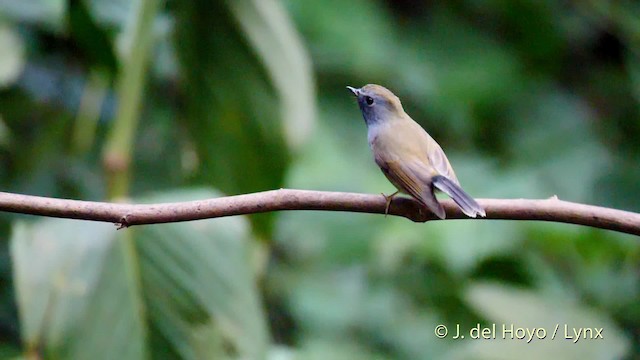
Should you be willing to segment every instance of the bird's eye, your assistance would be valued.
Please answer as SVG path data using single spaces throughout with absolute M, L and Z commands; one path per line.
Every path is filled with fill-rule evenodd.
M 374 99 L 372 97 L 368 96 L 366 96 L 365 99 L 366 104 L 369 105 L 373 105 L 374 101 Z

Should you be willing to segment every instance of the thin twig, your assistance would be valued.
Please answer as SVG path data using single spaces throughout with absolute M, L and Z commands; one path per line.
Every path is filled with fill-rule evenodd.
M 148 204 L 130 204 L 95 202 L 49 198 L 0 192 L 0 211 L 55 217 L 110 222 L 126 227 L 137 225 L 176 222 L 285 210 L 308 210 L 339 211 L 384 214 L 387 200 L 381 195 L 284 189 L 256 193 L 177 203 Z M 476 199 L 486 209 L 487 219 L 550 221 L 575 224 L 611 230 L 640 236 L 640 214 L 626 211 L 562 201 L 554 197 L 544 200 L 510 199 Z M 398 197 L 393 200 L 389 210 L 390 215 L 402 216 L 416 222 L 438 220 L 430 212 L 411 199 Z M 468 219 L 451 200 L 442 200 L 448 219 Z

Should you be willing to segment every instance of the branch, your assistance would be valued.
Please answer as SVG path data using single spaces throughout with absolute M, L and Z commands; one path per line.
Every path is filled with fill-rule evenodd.
M 0 211 L 54 217 L 110 222 L 126 227 L 137 225 L 176 222 L 285 210 L 306 210 L 339 211 L 384 214 L 386 202 L 383 196 L 367 194 L 281 189 L 256 193 L 177 203 L 149 204 L 130 204 L 95 202 L 49 198 L 0 192 Z M 549 221 L 576 224 L 616 231 L 640 236 L 640 214 L 631 212 L 563 201 L 553 197 L 545 200 L 507 199 L 478 199 L 479 204 L 485 208 L 488 219 Z M 427 210 L 411 199 L 398 197 L 393 200 L 388 214 L 405 217 L 415 222 L 438 220 Z M 451 200 L 441 200 L 449 219 L 468 219 Z

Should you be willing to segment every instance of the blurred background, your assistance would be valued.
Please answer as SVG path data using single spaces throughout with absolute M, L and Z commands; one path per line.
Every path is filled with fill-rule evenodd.
M 207 0 L 0 0 L 0 184 L 2 191 L 85 200 L 145 202 L 183 201 L 281 188 L 384 193 L 395 190 L 372 161 L 360 112 L 345 86 L 377 83 L 389 87 L 403 100 L 404 107 L 444 148 L 467 192 L 481 198 L 546 198 L 556 195 L 561 199 L 640 212 L 640 3 L 635 1 L 465 0 L 448 2 L 384 0 Z M 515 221 L 449 221 L 415 224 L 405 219 L 350 213 L 299 211 L 115 230 L 111 224 L 0 214 L 0 358 L 55 358 L 434 359 L 640 359 L 640 241 L 637 237 L 572 225 Z M 473 327 L 545 328 L 547 338 L 494 340 L 452 339 L 458 325 L 464 336 Z M 601 328 L 604 340 L 575 339 L 572 328 Z M 438 339 L 433 330 L 441 323 L 450 330 L 446 339 Z M 550 340 L 556 324 L 560 327 L 556 340 Z

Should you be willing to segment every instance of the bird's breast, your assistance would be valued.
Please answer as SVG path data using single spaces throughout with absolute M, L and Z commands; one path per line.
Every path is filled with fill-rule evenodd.
M 400 122 L 389 122 L 372 125 L 368 128 L 368 141 L 372 151 L 376 157 L 388 158 L 388 160 L 395 160 L 398 158 L 405 158 L 409 156 L 418 156 L 426 155 L 425 147 L 426 143 L 420 136 L 421 134 L 412 129 L 406 127 L 404 123 Z

